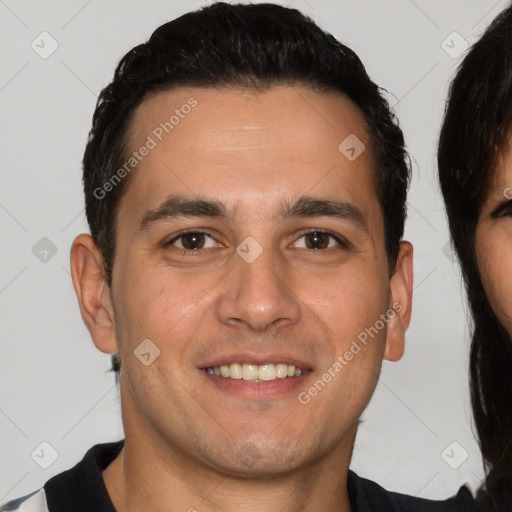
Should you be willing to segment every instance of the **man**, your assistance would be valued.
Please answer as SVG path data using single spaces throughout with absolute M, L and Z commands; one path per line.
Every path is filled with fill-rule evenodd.
M 298 12 L 271 4 L 247 5 L 216 4 L 159 27 L 148 42 L 133 49 L 121 60 L 111 84 L 101 93 L 84 159 L 85 207 L 92 235 L 78 235 L 71 248 L 71 269 L 82 316 L 99 351 L 112 354 L 119 376 L 125 441 L 93 447 L 76 467 L 49 480 L 42 489 L 3 510 L 96 511 L 173 511 L 468 510 L 470 495 L 465 489 L 447 503 L 431 502 L 390 493 L 348 471 L 358 420 L 374 391 L 383 359 L 400 360 L 411 311 L 412 247 L 402 238 L 409 171 L 402 134 L 387 105 L 356 55 Z

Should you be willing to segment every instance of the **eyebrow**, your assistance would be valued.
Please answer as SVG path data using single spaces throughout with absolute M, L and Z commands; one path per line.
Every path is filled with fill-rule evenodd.
M 216 218 L 227 221 L 236 216 L 236 209 L 228 209 L 226 205 L 218 200 L 206 198 L 192 198 L 176 195 L 171 195 L 156 209 L 149 210 L 144 214 L 139 223 L 138 231 L 146 231 L 154 224 L 182 217 L 199 217 Z M 303 196 L 293 203 L 287 200 L 281 204 L 274 218 L 278 222 L 289 218 L 332 217 L 351 222 L 362 231 L 368 232 L 368 226 L 365 214 L 361 210 L 351 203 L 339 200 L 331 200 L 306 196 Z
M 171 195 L 157 208 L 146 212 L 139 223 L 138 231 L 146 231 L 152 224 L 181 217 L 202 217 L 219 218 L 227 221 L 230 216 L 225 205 L 219 201 L 205 198 L 196 198 L 194 199 L 175 195 Z
M 368 232 L 368 226 L 365 213 L 353 204 L 342 200 L 332 200 L 303 196 L 293 204 L 287 201 L 282 205 L 278 220 L 282 220 L 292 217 L 298 217 L 302 218 L 309 217 L 331 217 L 349 221 L 363 231 Z

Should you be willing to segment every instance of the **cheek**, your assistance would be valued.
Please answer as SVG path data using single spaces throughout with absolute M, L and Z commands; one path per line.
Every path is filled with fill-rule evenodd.
M 311 308 L 329 329 L 336 349 L 338 353 L 343 353 L 349 344 L 368 329 L 373 327 L 388 307 L 389 293 L 389 283 L 385 277 L 386 274 L 380 274 L 367 267 L 362 271 L 355 269 L 348 271 L 341 271 L 325 277 L 315 287 L 311 287 L 303 293 L 303 297 L 309 297 Z M 375 341 L 384 339 L 386 330 L 379 322 L 377 333 L 374 337 Z
M 199 324 L 197 317 L 203 312 L 215 283 L 219 278 L 215 272 L 200 279 L 194 278 L 192 274 L 179 276 L 171 272 L 167 272 L 157 265 L 152 266 L 141 265 L 126 265 L 124 274 L 118 274 L 120 285 L 118 292 L 118 321 L 123 323 L 127 327 L 119 332 L 125 343 L 132 345 L 139 343 L 141 339 L 149 338 L 157 344 L 166 344 L 171 337 L 174 349 L 179 349 L 180 340 L 185 344 L 191 333 L 191 321 L 196 329 Z
M 493 310 L 510 335 L 512 330 L 512 239 L 509 234 L 495 230 L 490 229 L 476 237 L 476 247 L 482 281 L 487 296 Z
M 213 328 L 222 328 L 214 306 L 219 301 L 219 294 L 230 295 L 225 279 L 230 282 L 230 268 L 224 267 L 199 274 L 192 272 L 177 272 L 166 268 L 161 264 L 147 265 L 142 258 L 133 258 L 127 261 L 117 275 L 118 282 L 116 315 L 122 328 L 119 332 L 121 344 L 127 353 L 143 340 L 149 337 L 157 346 L 166 347 L 172 342 L 173 354 L 180 354 L 185 357 L 191 339 Z M 302 311 L 300 324 L 295 327 L 313 332 L 321 338 L 322 333 L 331 343 L 326 344 L 324 352 L 330 352 L 329 359 L 333 359 L 350 348 L 351 343 L 370 329 L 374 336 L 368 337 L 370 351 L 366 350 L 357 358 L 359 362 L 373 365 L 373 361 L 380 361 L 386 329 L 376 323 L 388 307 L 389 283 L 386 272 L 362 258 L 360 262 L 341 266 L 328 272 L 300 272 L 293 270 L 286 274 L 286 290 L 290 290 L 290 300 L 294 300 Z

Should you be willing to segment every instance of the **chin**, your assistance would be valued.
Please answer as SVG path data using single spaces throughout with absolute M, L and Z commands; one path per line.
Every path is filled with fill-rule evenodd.
M 216 448 L 213 454 L 211 445 L 205 458 L 209 459 L 207 464 L 214 467 L 216 471 L 233 476 L 233 473 L 241 478 L 266 478 L 287 473 L 303 466 L 307 457 L 304 457 L 304 439 L 286 443 L 282 440 L 268 439 L 259 442 L 248 438 L 236 441 L 228 446 Z M 297 449 L 297 445 L 301 447 L 300 454 Z

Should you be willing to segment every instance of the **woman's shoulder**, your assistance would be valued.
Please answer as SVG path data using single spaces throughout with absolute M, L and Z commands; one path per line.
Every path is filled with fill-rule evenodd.
M 354 501 L 353 505 L 356 512 L 480 512 L 472 495 L 468 488 L 464 486 L 460 488 L 456 495 L 446 500 L 430 500 L 389 491 L 374 482 L 358 476 L 354 472 L 349 472 L 349 493 Z

